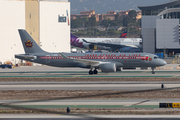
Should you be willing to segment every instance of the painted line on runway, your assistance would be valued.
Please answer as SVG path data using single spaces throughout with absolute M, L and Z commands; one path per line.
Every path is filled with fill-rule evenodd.
M 152 77 L 157 78 L 159 77 L 166 78 L 166 77 L 171 78 L 172 77 L 179 78 L 180 76 L 105 76 L 107 75 L 101 76 L 88 76 L 90 75 L 85 76 L 81 76 L 77 75 L 73 76 L 49 76 L 45 75 L 47 76 L 0 76 L 0 78 L 71 78 L 75 77 L 80 78 L 85 78 L 89 77 L 94 78 L 101 78 L 99 77 L 104 78 L 108 78 L 106 77 L 111 78 L 117 78 L 121 77 L 128 78 L 134 78 L 132 77 L 139 78 L 145 78 L 147 77 L 154 78 Z
M 27 108 L 36 108 L 40 109 L 49 108 L 68 108 L 66 107 L 75 108 L 159 108 L 159 105 L 133 105 L 129 106 L 119 105 L 11 105 L 11 107 L 14 106 L 22 107 Z M 9 107 L 0 106 L 0 109 L 7 108 Z

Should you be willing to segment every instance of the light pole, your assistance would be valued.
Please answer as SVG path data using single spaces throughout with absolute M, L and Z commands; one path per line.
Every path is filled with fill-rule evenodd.
M 106 35 L 106 37 L 108 32 L 109 26 L 112 24 L 110 23 L 107 28 Z

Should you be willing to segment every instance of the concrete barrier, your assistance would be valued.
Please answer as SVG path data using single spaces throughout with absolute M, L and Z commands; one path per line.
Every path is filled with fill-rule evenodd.
M 180 69 L 180 66 L 177 66 L 176 69 Z
M 161 67 L 157 67 L 154 69 L 158 70 L 161 70 Z
M 164 70 L 173 70 L 173 67 L 171 66 L 167 67 L 163 67 Z
M 141 70 L 149 70 L 149 67 L 141 67 Z

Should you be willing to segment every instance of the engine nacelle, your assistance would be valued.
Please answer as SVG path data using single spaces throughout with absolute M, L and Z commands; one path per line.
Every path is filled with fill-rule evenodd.
M 104 63 L 106 64 L 102 64 L 100 65 L 101 69 L 102 72 L 106 72 L 107 73 L 112 72 L 116 72 L 116 64 L 112 63 Z

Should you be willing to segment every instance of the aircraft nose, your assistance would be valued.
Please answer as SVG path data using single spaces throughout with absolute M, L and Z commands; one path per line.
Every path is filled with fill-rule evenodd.
M 160 61 L 162 66 L 166 65 L 168 63 L 166 61 L 162 60 Z

